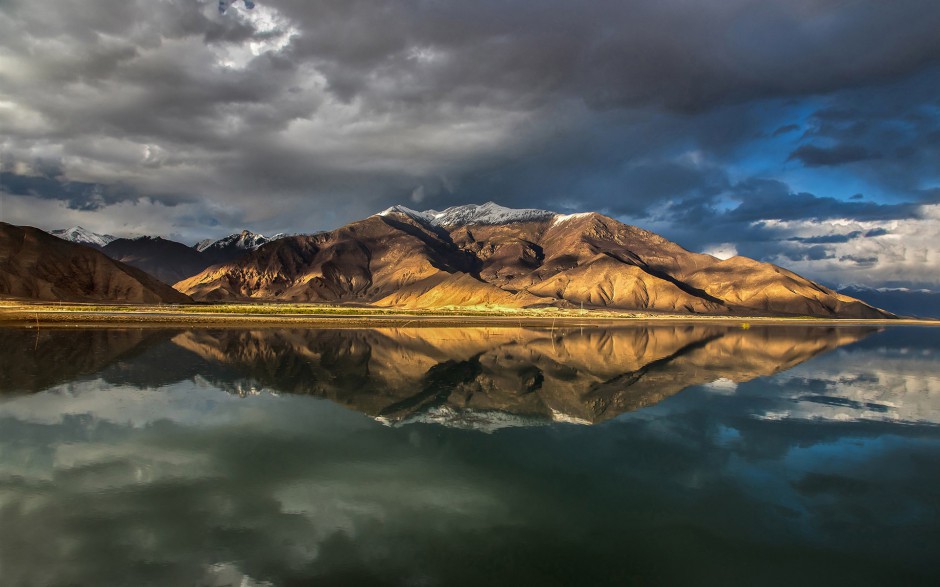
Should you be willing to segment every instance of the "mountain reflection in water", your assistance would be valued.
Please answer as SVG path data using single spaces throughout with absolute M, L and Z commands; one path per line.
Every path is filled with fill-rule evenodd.
M 14 351 L 5 358 L 20 367 L 0 374 L 0 389 L 7 391 L 37 391 L 62 382 L 99 374 L 106 380 L 150 388 L 199 376 L 224 389 L 241 394 L 264 389 L 275 392 L 323 397 L 390 424 L 424 421 L 484 429 L 559 421 L 592 424 L 657 403 L 690 386 L 715 382 L 739 383 L 787 370 L 817 355 L 861 339 L 876 331 L 870 327 L 759 326 L 748 328 L 701 324 L 555 329 L 498 328 L 494 327 L 461 328 L 293 329 L 93 330 L 1 331 L 3 347 Z
M 0 329 L 0 586 L 116 585 L 157 586 L 432 585 L 940 585 L 936 556 L 940 549 L 940 345 L 936 328 L 772 325 L 732 326 L 702 322 L 564 329 L 476 328 L 340 330 L 270 329 Z

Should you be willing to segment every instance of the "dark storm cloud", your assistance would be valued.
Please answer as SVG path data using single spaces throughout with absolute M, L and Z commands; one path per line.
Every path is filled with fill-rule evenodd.
M 850 163 L 880 158 L 880 153 L 870 151 L 866 148 L 858 145 L 839 145 L 832 147 L 822 147 L 814 145 L 805 145 L 798 148 L 789 156 L 788 160 L 797 160 L 808 166 L 835 166 Z
M 846 255 L 839 258 L 840 262 L 850 262 L 860 266 L 871 267 L 875 266 L 879 261 L 878 257 L 873 256 L 867 257 L 861 257 L 854 255 Z
M 773 137 L 777 137 L 785 134 L 799 130 L 799 125 L 795 124 L 789 124 L 780 127 L 775 130 L 772 134 Z
M 849 89 L 833 94 L 825 106 L 814 111 L 808 120 L 809 128 L 803 138 L 808 141 L 793 152 L 792 156 L 807 165 L 833 165 L 864 160 L 864 164 L 851 167 L 854 175 L 896 196 L 934 202 L 940 168 L 940 101 L 938 97 L 940 68 L 929 67 L 903 81 L 861 89 Z M 829 149 L 816 150 L 811 147 L 822 144 L 834 146 Z
M 841 200 L 752 187 L 784 165 L 789 152 L 806 166 L 878 153 L 856 172 L 909 200 L 932 201 L 938 130 L 935 71 L 940 65 L 940 6 L 930 1 L 729 0 L 688 3 L 683 0 L 597 1 L 586 5 L 557 0 L 542 2 L 388 2 L 269 0 L 249 11 L 240 3 L 219 14 L 216 2 L 91 1 L 79 3 L 13 0 L 0 13 L 0 149 L 13 164 L 62 161 L 61 184 L 123 187 L 92 206 L 54 181 L 30 192 L 40 200 L 107 212 L 98 218 L 103 232 L 107 222 L 155 232 L 179 231 L 194 241 L 209 224 L 220 234 L 248 225 L 261 230 L 298 232 L 334 227 L 400 201 L 421 208 L 495 199 L 506 205 L 548 207 L 569 211 L 593 209 L 640 218 L 665 205 L 695 224 L 739 201 L 730 217 L 740 225 L 771 212 L 783 218 L 892 213 L 869 202 L 848 209 Z M 729 173 L 759 137 L 794 143 Z M 190 204 L 123 213 L 115 205 L 138 197 L 163 204 L 184 201 Z M 47 209 L 19 198 L 19 217 Z
M 24 176 L 6 172 L 0 172 L 0 185 L 6 193 L 21 196 L 34 196 L 45 199 L 62 200 L 70 209 L 81 210 L 97 210 L 119 201 L 131 199 L 136 199 L 137 195 L 134 191 L 126 186 L 105 186 L 98 184 L 83 182 L 70 182 L 57 180 L 53 177 L 35 176 Z
M 720 199 L 710 196 L 676 200 L 667 207 L 665 215 L 671 218 L 679 218 L 696 226 L 713 225 L 719 222 L 742 224 L 758 223 L 764 220 L 824 220 L 846 218 L 861 220 L 890 220 L 917 217 L 919 213 L 919 205 L 909 203 L 887 204 L 853 200 L 849 201 L 802 192 L 794 192 L 789 185 L 781 181 L 764 179 L 749 179 L 732 185 L 722 197 L 734 201 L 734 205 L 722 207 Z M 876 236 L 887 233 L 880 228 L 865 236 Z
M 861 237 L 870 238 L 890 234 L 889 230 L 882 228 L 876 228 L 864 232 L 858 230 L 843 234 L 836 234 L 807 237 L 792 237 L 786 240 L 794 242 L 799 242 L 805 244 L 832 244 L 845 243 Z
M 789 241 L 800 242 L 806 244 L 824 244 L 845 243 L 858 237 L 862 234 L 861 231 L 853 231 L 847 234 L 826 235 L 813 237 L 792 237 L 788 239 Z
M 788 95 L 827 91 L 909 73 L 938 58 L 940 43 L 934 33 L 940 22 L 940 13 L 930 1 L 915 0 L 892 3 L 856 2 L 851 5 L 836 1 L 762 2 L 742 0 L 700 2 L 660 1 L 624 2 L 601 0 L 586 6 L 558 0 L 534 3 L 476 2 L 386 3 L 377 11 L 372 3 L 331 1 L 312 4 L 298 0 L 273 2 L 306 32 L 295 46 L 296 54 L 323 61 L 332 88 L 346 100 L 356 95 L 378 96 L 391 90 L 375 72 L 398 71 L 404 80 L 417 82 L 390 88 L 402 98 L 422 100 L 433 98 L 525 101 L 543 98 L 553 91 L 568 93 L 600 108 L 657 104 L 684 111 L 699 111 L 720 102 L 769 95 Z M 446 62 L 423 71 L 406 60 L 414 49 L 430 48 Z M 881 42 L 872 44 L 870 34 L 879 30 Z

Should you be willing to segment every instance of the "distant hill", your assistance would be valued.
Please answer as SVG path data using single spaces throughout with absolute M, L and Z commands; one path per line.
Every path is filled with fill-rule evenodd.
M 149 303 L 181 303 L 192 302 L 190 298 L 142 271 L 112 259 L 96 249 L 58 238 L 34 227 L 19 227 L 0 222 L 0 296 L 49 301 L 93 301 Z
M 157 236 L 143 236 L 131 238 L 119 238 L 111 235 L 94 233 L 77 225 L 68 229 L 52 230 L 50 234 L 67 241 L 100 249 L 110 257 L 143 270 L 167 284 L 171 284 L 196 274 L 213 265 L 231 261 L 246 253 L 283 236 L 279 234 L 271 238 L 246 230 L 216 240 L 207 239 L 192 247 L 172 240 Z
M 839 288 L 839 293 L 860 298 L 872 304 L 899 315 L 926 318 L 940 318 L 940 292 L 919 289 L 897 288 L 873 288 L 857 285 L 850 285 Z
M 171 284 L 202 271 L 212 263 L 193 248 L 181 243 L 159 237 L 144 236 L 130 239 L 126 238 L 119 238 L 109 243 L 101 249 L 105 254 L 112 258 L 142 270 L 166 283 Z
M 175 285 L 179 290 L 203 300 L 349 301 L 412 308 L 487 305 L 526 307 L 539 305 L 708 314 L 757 314 L 859 318 L 884 318 L 892 315 L 849 296 L 845 296 L 777 266 L 742 257 L 720 260 L 709 255 L 692 253 L 658 235 L 596 213 L 564 215 L 542 210 L 514 210 L 489 203 L 420 212 L 399 205 L 333 231 L 279 239 L 235 260 L 208 269 Z

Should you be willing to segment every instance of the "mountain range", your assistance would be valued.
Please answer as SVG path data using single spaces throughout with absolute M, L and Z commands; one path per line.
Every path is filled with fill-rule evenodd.
M 158 236 L 140 236 L 132 238 L 119 238 L 109 235 L 101 235 L 77 226 L 69 229 L 54 230 L 49 233 L 68 241 L 97 248 L 112 258 L 142 270 L 166 283 L 171 284 L 198 273 L 210 266 L 234 260 L 245 253 L 283 236 L 268 237 L 246 230 L 216 240 L 208 239 L 191 246 Z
M 95 248 L 116 260 L 156 276 L 193 299 L 203 301 L 277 301 L 348 303 L 400 308 L 533 307 L 548 306 L 724 315 L 776 315 L 860 318 L 885 318 L 893 315 L 804 278 L 781 267 L 740 256 L 724 260 L 690 251 L 656 234 L 597 213 L 561 214 L 539 209 L 510 209 L 491 203 L 420 212 L 400 205 L 331 231 L 304 235 L 267 237 L 246 231 L 215 241 L 204 241 L 192 247 L 159 237 L 116 238 L 76 228 L 60 232 L 60 236 Z
M 881 318 L 891 315 L 773 265 L 738 256 L 725 260 L 688 251 L 658 235 L 594 212 L 564 215 L 542 210 L 513 210 L 490 203 L 419 212 L 400 205 L 330 232 L 284 238 L 174 284 L 176 288 L 200 301 L 278 300 L 300 302 L 353 302 L 407 308 L 435 308 L 500 305 L 513 307 L 560 306 L 680 313 L 797 315 Z

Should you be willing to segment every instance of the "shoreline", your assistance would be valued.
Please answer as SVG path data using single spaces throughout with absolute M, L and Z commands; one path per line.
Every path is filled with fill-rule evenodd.
M 671 314 L 555 309 L 516 310 L 470 309 L 462 311 L 399 310 L 361 307 L 309 305 L 179 306 L 0 302 L 0 327 L 35 327 L 58 328 L 81 327 L 232 327 L 356 328 L 405 327 L 547 327 L 624 326 L 651 323 L 710 323 L 748 327 L 752 324 L 773 325 L 889 326 L 894 325 L 940 326 L 940 320 L 904 318 L 894 319 L 877 319 Z

